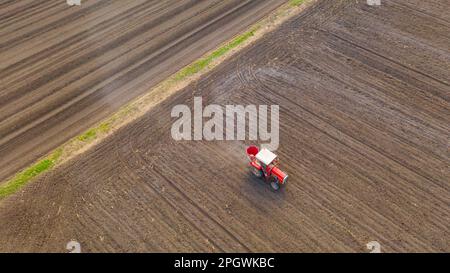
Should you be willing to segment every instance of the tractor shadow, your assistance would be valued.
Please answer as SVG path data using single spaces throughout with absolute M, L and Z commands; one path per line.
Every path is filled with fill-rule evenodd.
M 277 191 L 273 190 L 269 182 L 262 178 L 258 178 L 253 175 L 249 170 L 245 177 L 246 182 L 243 186 L 243 190 L 251 192 L 255 195 L 261 199 L 266 200 L 271 202 L 275 202 L 275 204 L 279 203 L 281 206 L 285 201 L 287 196 L 286 187 L 282 187 Z

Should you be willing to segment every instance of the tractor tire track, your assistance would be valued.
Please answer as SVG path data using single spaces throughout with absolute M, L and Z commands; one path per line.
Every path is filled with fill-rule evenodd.
M 53 16 L 55 9 L 41 10 L 50 16 L 36 24 L 27 25 L 17 31 L 2 34 L 0 60 L 5 69 L 0 71 L 0 153 L 0 180 L 4 180 L 59 145 L 115 111 L 121 106 L 147 91 L 154 85 L 253 23 L 285 1 L 281 0 L 272 1 L 238 0 L 178 1 L 97 1 L 86 0 L 81 7 L 69 7 L 64 1 L 56 8 L 63 13 Z M 7 15 L 12 12 L 14 18 L 18 15 L 14 12 L 28 13 L 26 3 L 13 10 L 1 10 Z M 54 1 L 38 1 L 44 8 Z
M 376 240 L 381 244 L 383 252 L 449 252 L 450 199 L 448 137 L 450 121 L 446 65 L 450 55 L 446 45 L 448 28 L 441 9 L 450 8 L 443 0 L 419 1 L 414 9 L 403 0 L 390 0 L 380 7 L 367 7 L 363 1 L 325 1 L 320 1 L 197 81 L 156 106 L 142 117 L 116 132 L 91 150 L 42 178 L 0 204 L 0 251 L 64 251 L 60 246 L 71 238 L 78 239 L 88 252 L 366 252 L 366 243 Z M 195 96 L 202 96 L 204 105 L 280 105 L 280 146 L 277 152 L 281 160 L 281 167 L 291 176 L 287 187 L 274 194 L 267 184 L 251 175 L 244 149 L 253 141 L 174 141 L 169 133 L 173 122 L 170 113 L 174 105 L 185 104 L 192 108 Z M 60 206 L 64 207 L 58 216 L 47 217 L 47 209 L 56 214 Z M 412 16 L 423 25 L 407 24 Z M 418 14 L 416 10 L 424 11 L 431 16 Z

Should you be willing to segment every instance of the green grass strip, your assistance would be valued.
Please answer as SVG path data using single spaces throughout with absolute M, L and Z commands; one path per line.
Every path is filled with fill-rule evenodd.
M 81 135 L 77 137 L 78 140 L 82 142 L 86 142 L 87 143 L 93 140 L 97 137 L 98 133 L 106 133 L 110 130 L 111 124 L 110 122 L 106 122 L 102 123 L 96 127 L 92 128 L 85 132 Z
M 238 46 L 253 36 L 257 28 L 254 29 L 236 37 L 230 42 L 218 49 L 214 51 L 208 56 L 203 58 L 184 68 L 175 75 L 174 80 L 178 81 L 182 80 L 199 72 L 204 69 L 214 61 Z
M 306 1 L 304 0 L 290 0 L 290 4 L 293 6 L 298 6 L 304 3 Z
M 50 170 L 57 164 L 63 150 L 62 147 L 49 156 L 41 160 L 30 167 L 19 173 L 0 187 L 0 200 L 16 192 L 34 178 L 41 174 Z M 174 81 L 180 81 L 203 70 L 215 60 L 241 44 L 253 36 L 257 28 L 254 29 L 236 37 L 230 42 L 218 49 L 214 51 L 209 55 L 184 68 L 174 75 Z M 107 133 L 110 129 L 111 125 L 111 121 L 108 121 L 88 130 L 75 139 L 84 143 L 88 143 L 96 139 L 99 133 Z M 131 109 L 127 109 L 120 114 L 126 115 Z
M 58 149 L 49 156 L 41 160 L 30 167 L 19 173 L 14 177 L 8 181 L 4 184 L 0 185 L 0 199 L 1 199 L 9 195 L 17 192 L 18 190 L 32 179 L 40 174 L 49 170 L 53 168 L 58 161 L 62 153 L 62 149 Z
M 54 151 L 51 155 L 39 161 L 18 174 L 0 186 L 0 200 L 18 191 L 35 177 L 50 170 L 58 164 L 64 151 L 64 146 Z M 181 81 L 200 72 L 206 68 L 214 61 L 240 45 L 256 34 L 255 33 L 261 26 L 260 24 L 256 24 L 251 30 L 240 35 L 205 57 L 182 69 L 173 76 L 171 82 L 174 83 Z M 96 139 L 99 134 L 108 133 L 111 129 L 112 124 L 119 118 L 129 115 L 133 110 L 130 106 L 126 106 L 106 121 L 95 127 L 88 130 L 82 134 L 74 138 L 72 142 L 89 143 Z M 306 0 L 290 0 L 290 5 L 294 7 L 303 4 Z

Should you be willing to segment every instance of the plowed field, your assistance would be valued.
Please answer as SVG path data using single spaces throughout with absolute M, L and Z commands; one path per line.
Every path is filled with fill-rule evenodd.
M 450 183 L 449 179 L 450 69 L 450 2 L 445 0 L 416 1 L 398 0 L 383 0 L 380 7 L 367 6 L 365 1 L 320 1 L 201 79 L 157 106 L 142 118 L 130 124 L 82 156 L 33 182 L 21 192 L 0 203 L 0 251 L 64 251 L 67 241 L 77 240 L 85 252 L 111 251 L 256 252 L 367 252 L 366 243 L 378 240 L 383 252 L 450 252 Z M 288 187 L 274 194 L 266 184 L 250 175 L 245 154 L 246 143 L 235 141 L 174 141 L 170 136 L 172 107 L 178 104 L 192 105 L 194 96 L 202 96 L 205 104 L 275 104 L 280 106 L 280 155 L 282 169 L 291 175 Z

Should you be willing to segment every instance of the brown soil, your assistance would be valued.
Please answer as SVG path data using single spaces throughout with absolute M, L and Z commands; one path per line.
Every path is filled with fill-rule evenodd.
M 280 5 L 285 0 L 228 0 L 210 0 L 206 1 L 186 0 L 151 1 L 145 0 L 119 0 L 103 1 L 85 0 L 80 7 L 70 7 L 63 1 L 46 0 L 42 1 L 6 1 L 0 5 L 0 182 L 4 180 L 50 151 L 114 112 L 121 106 L 145 92 L 162 80 L 246 28 Z
M 65 251 L 66 242 L 74 239 L 80 242 L 84 252 L 236 251 L 321 252 L 367 252 L 366 243 L 378 240 L 384 252 L 450 252 L 450 224 L 449 141 L 450 17 L 441 11 L 450 9 L 450 2 L 442 0 L 423 1 L 385 0 L 381 7 L 369 7 L 362 1 L 321 1 L 195 83 L 182 90 L 80 157 L 48 174 L 0 204 L 0 251 Z M 283 169 L 291 175 L 287 188 L 277 193 L 250 174 L 245 155 L 245 142 L 175 142 L 170 135 L 172 106 L 179 104 L 192 105 L 193 96 L 202 96 L 205 104 L 278 104 L 281 108 L 281 145 L 278 151 Z

